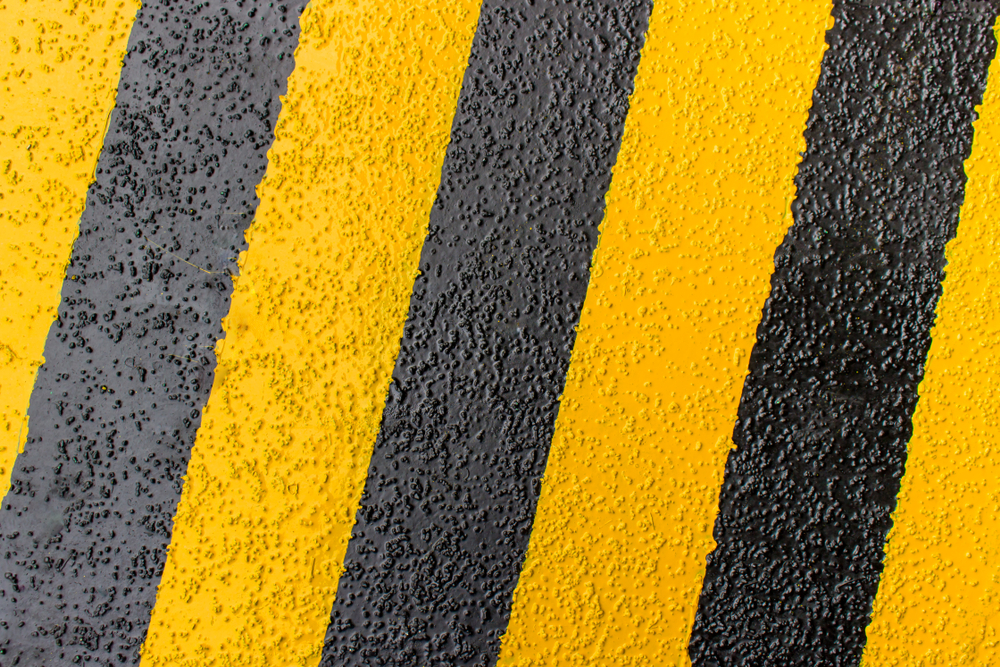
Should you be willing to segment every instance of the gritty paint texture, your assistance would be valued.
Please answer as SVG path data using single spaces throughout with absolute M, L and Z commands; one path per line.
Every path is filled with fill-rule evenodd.
M 13 665 L 482 665 L 852 665 L 874 666 L 996 663 L 1000 496 L 995 488 L 996 173 L 1000 95 L 993 73 L 969 161 L 973 117 L 995 49 L 993 2 L 840 1 L 818 85 L 831 8 L 827 0 L 655 2 L 634 0 L 311 0 L 292 67 L 303 0 L 148 0 L 132 30 L 138 0 L 0 0 L 0 212 L 5 234 L 0 252 L 0 488 L 14 480 L 0 510 L 0 666 Z M 965 201 L 935 326 L 929 330 L 964 193 Z M 885 541 L 907 450 L 900 501 Z M 909 443 L 911 412 L 930 347 Z
M 494 665 L 527 543 L 597 236 L 648 18 L 649 4 L 642 1 L 485 1 L 459 99 L 437 198 L 430 219 L 400 350 L 337 593 L 321 665 Z
M 262 176 L 296 42 L 299 4 L 248 6 L 240 0 L 205 2 L 153 0 L 144 3 L 131 35 L 115 109 L 66 274 L 56 323 L 51 329 L 29 407 L 30 429 L 0 513 L 5 576 L 0 585 L 0 663 L 37 665 L 137 663 L 170 538 L 173 515 L 201 411 L 211 387 L 221 320 L 229 309 L 230 278 L 257 202 L 253 189 Z
M 992 28 L 996 8 L 988 3 L 944 2 L 932 11 L 905 3 L 860 4 L 839 1 L 805 135 L 807 148 L 798 173 L 793 226 L 775 256 L 775 269 L 744 386 L 714 532 L 718 546 L 709 558 L 690 648 L 694 665 L 857 665 L 882 567 L 883 547 L 903 470 L 911 422 L 943 274 L 945 244 L 955 233 L 965 182 L 963 163 L 971 150 L 973 110 L 982 98 L 988 65 L 997 50 Z
M 615 665 L 674 665 L 687 663 L 687 645 L 708 552 L 714 547 L 711 529 L 748 357 L 768 287 L 774 251 L 791 222 L 789 208 L 812 90 L 818 77 L 831 6 L 827 1 L 757 2 L 752 9 L 705 0 L 682 5 L 654 4 L 586 299 L 524 571 L 515 594 L 514 612 L 501 654 L 502 666 Z
M 303 15 L 301 39 L 278 126 L 256 220 L 248 234 L 250 249 L 244 254 L 220 351 L 217 377 L 192 456 L 170 552 L 144 651 L 143 665 L 316 665 L 396 357 L 432 205 L 479 10 L 477 0 L 369 1 L 349 5 L 338 0 L 313 0 Z
M 46 0 L 43 4 L 26 0 L 7 0 L 0 4 L 0 133 L 0 226 L 4 230 L 0 248 L 0 302 L 5 306 L 0 318 L 0 498 L 6 493 L 14 460 L 27 435 L 27 407 L 49 329 L 55 319 L 63 279 L 88 187 L 92 179 L 115 93 L 129 32 L 139 4 L 139 0 Z
M 869 627 L 863 664 L 872 666 L 987 665 L 1000 663 L 1000 619 L 996 608 L 1000 589 L 1000 489 L 996 488 L 1000 472 L 1000 435 L 997 330 L 1000 325 L 1000 273 L 996 270 L 1000 249 L 1000 191 L 996 190 L 1000 149 L 1000 63 L 994 60 L 975 132 L 972 154 L 964 166 L 968 181 L 956 239 L 946 246 L 947 267 L 924 378 L 920 385 L 906 467 L 888 544 L 884 570 Z

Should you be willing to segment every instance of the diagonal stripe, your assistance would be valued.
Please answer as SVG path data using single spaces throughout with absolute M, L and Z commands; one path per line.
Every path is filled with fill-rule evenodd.
M 757 2 L 750 17 L 745 7 L 704 0 L 679 6 L 654 5 L 591 278 L 526 561 L 515 595 L 514 611 L 501 655 L 501 665 L 587 665 L 684 664 L 707 553 L 712 549 L 711 530 L 747 358 L 766 295 L 774 250 L 791 222 L 789 210 L 811 92 L 818 77 L 830 7 L 826 0 Z
M 0 649 L 9 664 L 136 664 L 158 583 L 190 449 L 214 372 L 213 348 L 229 303 L 229 276 L 257 202 L 252 187 L 263 175 L 282 90 L 291 69 L 301 2 L 273 6 L 267 2 L 149 0 L 136 19 L 113 116 L 68 269 L 58 319 L 49 334 L 29 410 L 32 425 L 0 514 L 7 575 L 0 586 Z
M 772 288 L 751 358 L 715 524 L 716 550 L 710 555 L 690 648 L 694 665 L 854 665 L 860 660 L 868 618 L 882 568 L 883 546 L 901 477 L 934 310 L 941 288 L 944 246 L 955 232 L 965 181 L 962 165 L 971 147 L 973 108 L 981 100 L 988 64 L 997 49 L 991 28 L 996 7 L 987 3 L 943 2 L 932 11 L 901 2 L 871 4 L 838 2 L 806 135 L 807 150 L 798 174 L 793 226 L 776 254 Z
M 303 31 L 258 209 L 250 250 L 244 255 L 220 354 L 219 371 L 193 453 L 143 657 L 143 667 L 183 664 L 259 666 L 317 663 L 399 344 L 429 214 L 440 181 L 441 167 L 479 9 L 479 0 L 370 0 L 350 6 L 338 0 L 312 0 L 302 18 Z
M 112 108 L 126 42 L 140 1 L 80 3 L 74 0 L 48 0 L 44 3 L 8 2 L 0 8 L 0 42 L 7 53 L 0 66 L 0 218 L 4 237 L 0 247 L 0 303 L 7 304 L 0 319 L 0 497 L 7 493 L 13 462 L 27 435 L 26 411 L 49 329 L 55 319 L 61 285 L 89 185 L 92 180 L 109 113 Z
M 397 363 L 332 613 L 321 665 L 495 663 L 525 549 L 583 298 L 612 165 L 615 161 L 649 9 L 646 2 L 485 1 L 459 100 L 437 200 L 433 209 Z
M 914 434 L 909 444 L 906 468 L 888 542 L 885 566 L 876 598 L 863 663 L 869 665 L 984 665 L 1000 663 L 996 601 L 1000 579 L 1000 548 L 994 536 L 1000 531 L 1000 517 L 996 510 L 996 481 L 1000 472 L 998 453 L 1000 382 L 996 347 L 1000 293 L 995 263 L 1000 253 L 1000 194 L 996 187 L 996 157 L 1000 151 L 1000 62 L 994 58 L 969 160 L 964 164 L 968 179 L 957 237 L 947 245 L 947 269 L 919 400 L 913 419 Z

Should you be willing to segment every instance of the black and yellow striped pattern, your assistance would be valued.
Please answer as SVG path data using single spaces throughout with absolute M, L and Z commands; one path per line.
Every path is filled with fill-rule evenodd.
M 991 101 L 972 132 L 993 55 L 996 8 L 987 3 L 759 2 L 752 8 L 713 3 L 523 1 L 376 3 L 155 0 L 138 10 L 97 167 L 29 403 L 26 435 L 10 437 L 11 485 L 0 512 L 7 575 L 0 587 L 0 651 L 4 664 L 696 664 L 858 664 L 898 652 L 909 665 L 936 658 L 990 661 L 988 593 L 948 582 L 991 577 L 990 546 L 965 516 L 936 515 L 942 531 L 956 521 L 970 562 L 927 568 L 941 538 L 916 528 L 922 480 L 943 474 L 982 506 L 991 488 L 954 461 L 946 474 L 925 445 L 952 436 L 915 406 L 926 359 L 933 374 L 949 340 L 992 330 L 965 327 L 964 307 L 989 320 L 988 295 L 962 297 L 964 285 L 988 283 Z M 43 181 L 11 178 L 11 190 L 29 209 L 19 227 L 46 239 Z M 9 433 L 32 364 L 13 355 L 0 375 Z M 921 386 L 921 406 L 968 401 L 944 367 Z M 971 421 L 958 449 L 991 437 L 989 394 L 973 403 L 984 421 Z M 956 629 L 943 639 L 905 596 L 920 595 L 918 609 L 951 608 Z M 944 281 L 945 242 L 968 228 L 982 242 L 948 253 L 960 282 Z M 44 298 L 7 313 L 11 326 L 45 319 Z M 104 20 L 111 34 L 130 17 L 124 6 Z M 62 112 L 93 129 L 93 117 L 67 104 Z M 911 594 L 899 583 L 917 576 L 934 585 Z M 974 468 L 992 460 L 988 444 L 967 459 Z M 930 331 L 944 282 L 943 319 Z M 3 117 L 0 138 L 21 136 Z M 902 476 L 912 432 L 915 461 Z M 974 376 L 988 386 L 993 365 Z

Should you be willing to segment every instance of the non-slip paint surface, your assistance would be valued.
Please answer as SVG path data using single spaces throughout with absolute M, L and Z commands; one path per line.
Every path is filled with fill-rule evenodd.
M 0 270 L 0 498 L 6 493 L 14 460 L 27 435 L 27 407 L 48 331 L 55 319 L 64 272 L 96 165 L 115 95 L 128 35 L 140 0 L 6 0 L 0 6 Z
M 645 0 L 539 0 L 535 2 L 485 1 L 482 7 L 454 123 L 390 389 L 338 588 L 321 665 L 495 665 L 528 539 L 589 274 L 611 172 L 617 156 L 650 6 Z
M 863 665 L 905 667 L 993 665 L 1000 662 L 1000 519 L 1000 418 L 1000 357 L 997 348 L 1000 308 L 1000 192 L 998 186 L 1000 145 L 1000 63 L 994 60 L 975 129 L 972 152 L 964 167 L 968 180 L 956 238 L 947 245 L 945 275 L 924 377 L 920 385 L 906 467 L 886 551 L 885 567 L 868 630 Z
M 693 665 L 853 666 L 859 662 L 882 567 L 883 549 L 904 468 L 911 424 L 943 276 L 945 244 L 954 236 L 964 193 L 963 165 L 971 149 L 974 108 L 982 100 L 988 66 L 997 49 L 992 28 L 999 5 L 990 3 L 944 2 L 934 11 L 907 3 L 863 4 L 838 0 L 805 135 L 806 150 L 796 178 L 797 192 L 792 211 L 795 222 L 775 255 L 775 269 L 742 394 L 714 530 L 717 546 L 709 557 L 690 646 Z
M 965 181 L 961 171 L 994 43 L 991 2 L 855 2 L 826 2 L 514 0 L 310 0 L 251 0 L 146 0 L 132 30 L 138 0 L 0 0 L 0 224 L 0 486 L 6 486 L 19 441 L 24 444 L 0 516 L 0 665 L 432 665 L 690 665 L 858 665 L 884 665 L 992 664 L 996 650 L 996 588 L 993 356 L 995 267 L 995 90 L 988 91 Z M 966 197 L 931 338 L 943 255 Z M 928 343 L 931 350 L 909 444 L 906 430 Z M 894 528 L 884 540 L 906 449 L 910 452 Z M 887 567 L 868 623 L 884 548 Z
M 818 76 L 831 5 L 824 0 L 728 5 L 706 2 L 655 2 L 613 180 L 527 558 L 515 596 L 514 612 L 501 654 L 501 666 L 612 665 L 686 665 L 687 645 L 708 552 L 714 547 L 711 528 L 749 352 L 768 287 L 774 251 L 791 222 L 789 207 L 812 90 Z
M 46 340 L 45 357 L 30 399 L 28 436 L 0 511 L 4 578 L 0 580 L 0 662 L 15 665 L 136 665 L 149 621 L 194 436 L 213 381 L 216 342 L 222 333 L 220 322 L 229 309 L 230 280 L 257 202 L 253 188 L 261 179 L 297 41 L 298 12 L 304 3 L 246 5 L 242 0 L 146 0 L 131 33 L 115 107 L 66 274 L 57 319 Z
M 349 5 L 338 0 L 313 0 L 302 17 L 302 33 L 267 175 L 259 189 L 261 204 L 244 254 L 219 354 L 217 377 L 192 456 L 167 565 L 144 652 L 143 665 L 313 665 L 317 663 L 396 356 L 463 76 L 480 4 L 471 0 L 367 1 Z

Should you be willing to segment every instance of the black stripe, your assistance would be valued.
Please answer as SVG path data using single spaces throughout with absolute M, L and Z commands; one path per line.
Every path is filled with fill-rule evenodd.
M 401 349 L 326 637 L 322 665 L 487 665 L 495 662 L 527 544 L 594 249 L 650 9 L 649 0 L 485 0 L 466 72 L 436 203 L 432 211 Z
M 0 583 L 0 665 L 138 664 L 191 447 L 213 379 L 215 342 L 222 334 L 220 319 L 228 312 L 232 270 L 257 204 L 254 188 L 265 172 L 266 157 L 298 38 L 298 16 L 306 0 L 245 2 L 237 0 L 146 0 L 133 28 L 114 112 L 64 284 L 58 318 L 46 341 L 45 358 L 30 400 L 30 433 L 0 515 L 6 577 Z
M 914 408 L 943 277 L 945 243 L 955 235 L 965 182 L 963 163 L 970 153 L 975 105 L 981 103 L 989 63 L 997 49 L 992 29 L 996 9 L 993 2 L 850 2 L 839 0 L 806 133 L 807 150 L 798 174 L 793 226 L 775 256 L 775 271 L 744 388 L 715 525 L 716 550 L 710 555 L 690 647 L 693 665 L 857 665 L 882 567 L 883 547 L 903 470 Z

